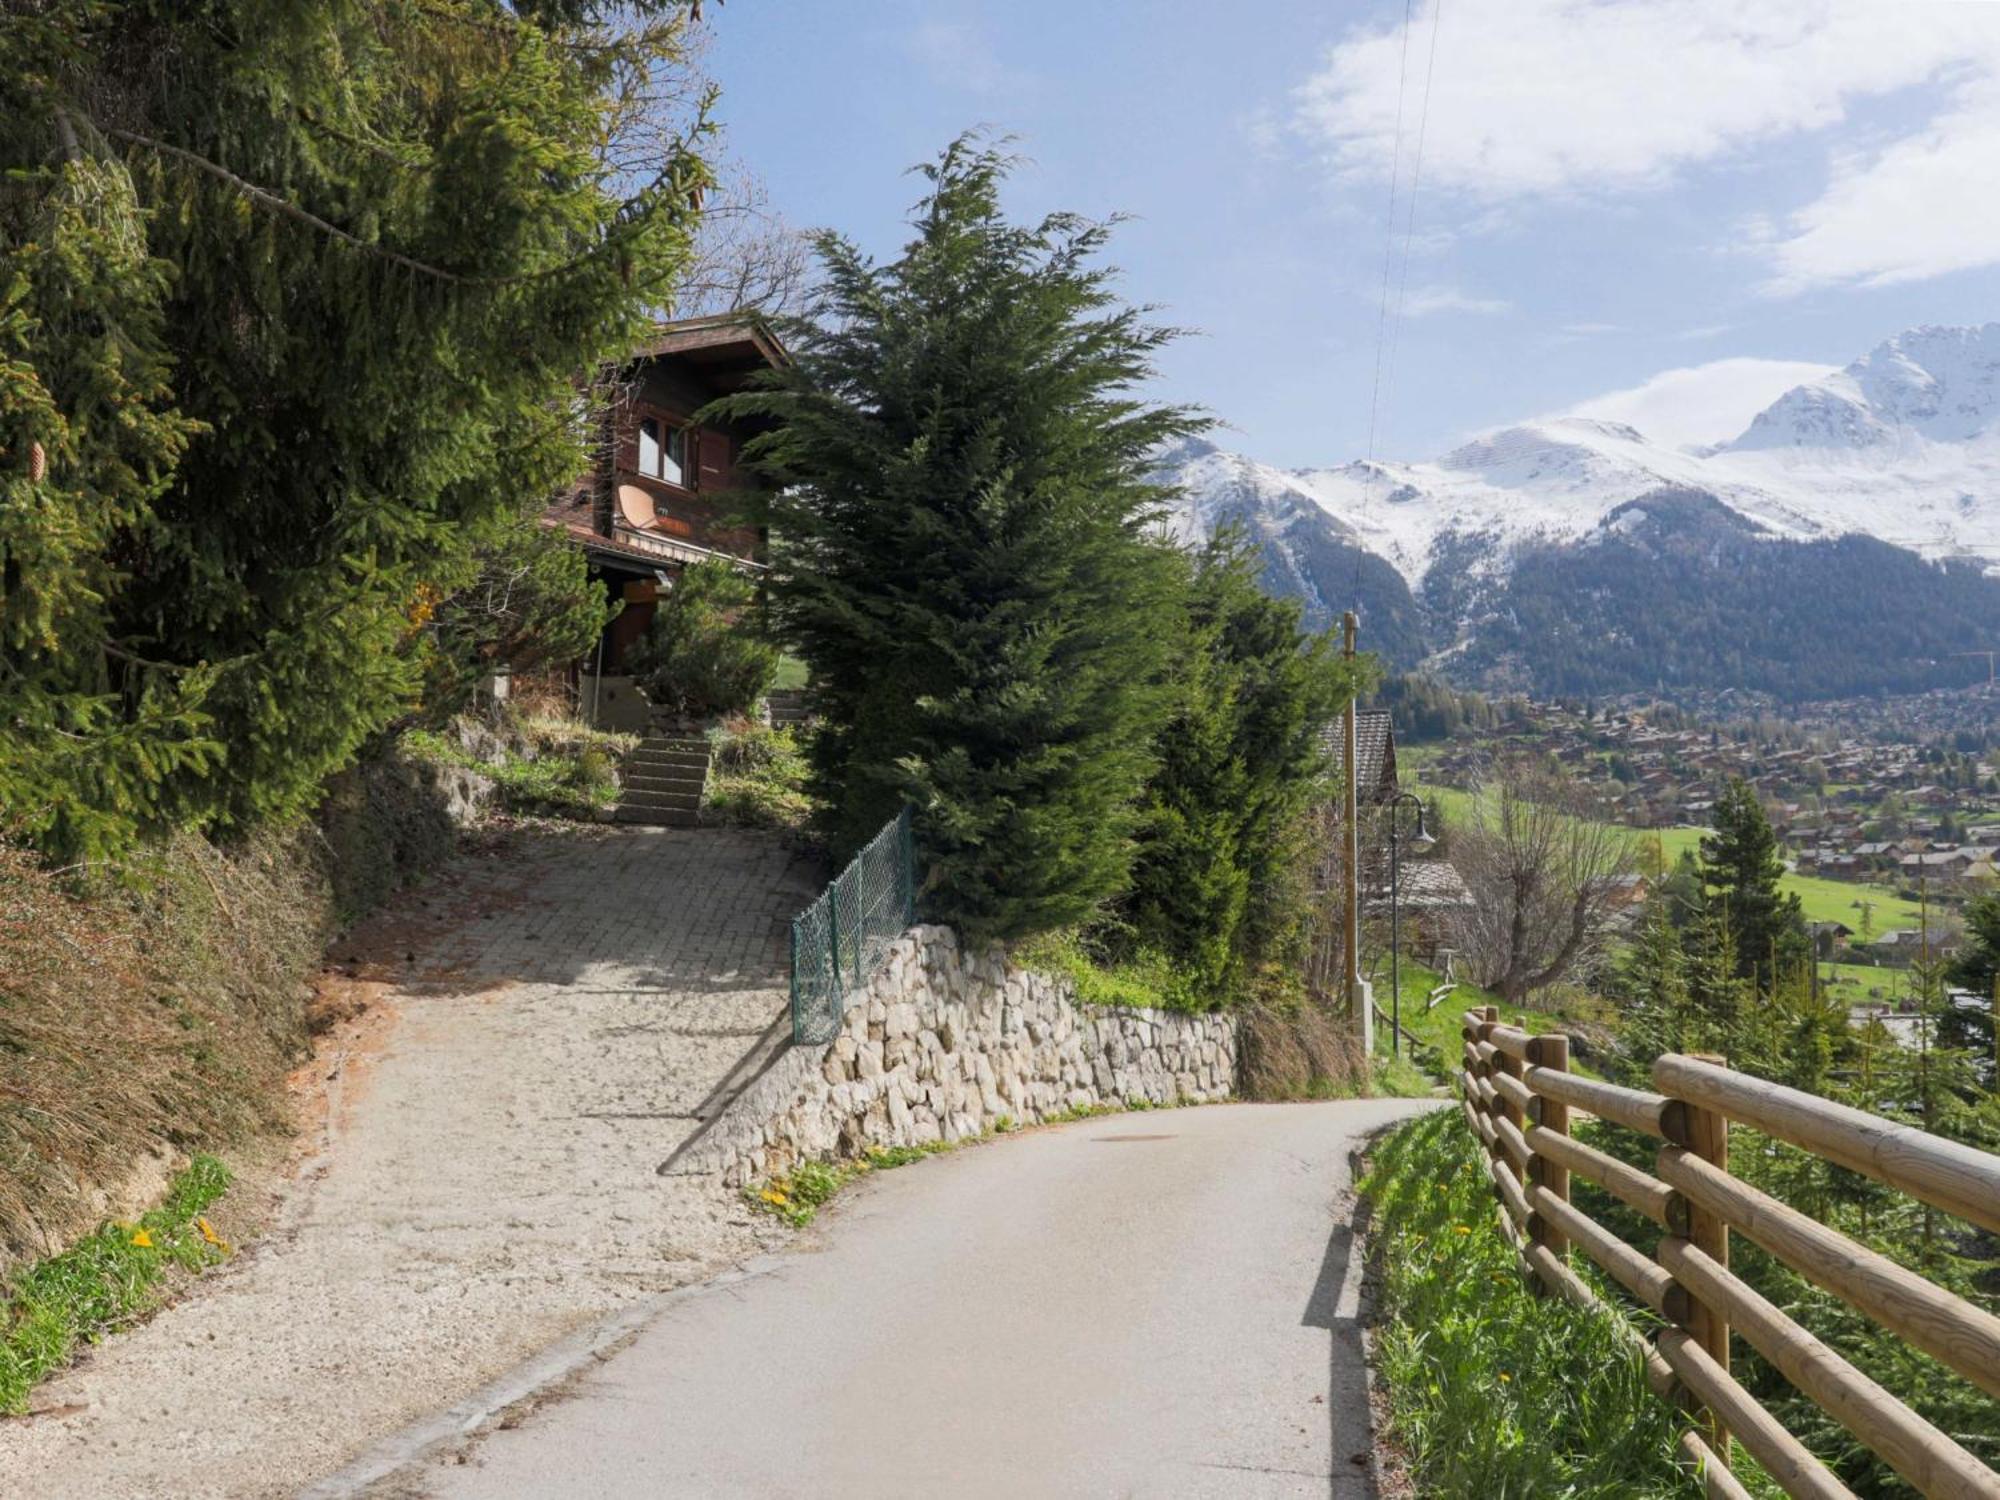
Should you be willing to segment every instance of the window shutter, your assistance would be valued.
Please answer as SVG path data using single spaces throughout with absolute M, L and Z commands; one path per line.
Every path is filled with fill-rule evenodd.
M 705 490 L 727 490 L 732 484 L 730 440 L 726 434 L 711 429 L 693 429 L 691 433 L 697 457 L 699 487 Z

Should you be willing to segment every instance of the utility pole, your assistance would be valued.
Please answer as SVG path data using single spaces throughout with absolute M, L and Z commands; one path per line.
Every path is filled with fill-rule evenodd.
M 1995 688 L 1996 680 L 2000 680 L 2000 657 L 2000 651 L 1988 650 L 1972 650 L 1953 653 L 1955 657 L 1985 658 L 1989 668 L 1989 692 Z
M 1344 771 L 1343 810 L 1345 861 L 1344 947 L 1345 951 L 1344 1000 L 1365 1057 L 1372 1057 L 1372 1013 L 1368 994 L 1362 981 L 1359 958 L 1360 912 L 1359 869 L 1357 706 L 1356 698 L 1351 695 L 1344 711 L 1343 729 Z M 1351 609 L 1343 614 L 1343 658 L 1351 665 L 1356 657 L 1357 617 Z

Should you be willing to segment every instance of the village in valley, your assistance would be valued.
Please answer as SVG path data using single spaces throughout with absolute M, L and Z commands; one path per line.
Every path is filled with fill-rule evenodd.
M 2000 880 L 2000 746 L 1991 726 L 1997 700 L 1989 684 L 1900 698 L 1778 706 L 1710 695 L 1699 709 L 1649 698 L 1600 703 L 1513 698 L 1481 703 L 1444 737 L 1401 744 L 1401 764 L 1443 803 L 1473 792 L 1506 760 L 1525 756 L 1553 761 L 1589 788 L 1603 819 L 1635 830 L 1639 872 L 1627 877 L 1633 908 L 1679 857 L 1696 849 L 1724 788 L 1738 778 L 1753 788 L 1783 849 L 1791 887 L 1800 892 L 1828 985 L 1850 1002 L 1856 1024 L 1881 1018 L 1895 1034 L 1898 1016 L 1912 1009 L 1906 971 L 1915 960 L 1948 956 L 1963 938 L 1963 906 Z M 1983 1011 L 1987 998 L 1959 994 L 1957 1003 Z

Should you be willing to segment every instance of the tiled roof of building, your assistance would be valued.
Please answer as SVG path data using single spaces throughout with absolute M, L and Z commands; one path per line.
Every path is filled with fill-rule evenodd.
M 1466 909 L 1474 904 L 1472 893 L 1461 875 L 1447 859 L 1408 860 L 1402 864 L 1398 876 L 1397 904 L 1406 912 Z M 1372 912 L 1385 913 L 1389 910 L 1391 894 L 1384 869 L 1376 873 L 1382 877 L 1380 884 L 1369 891 L 1367 905 Z
M 1384 800 L 1396 790 L 1393 730 L 1390 713 L 1385 710 L 1364 710 L 1356 714 L 1357 797 L 1364 802 Z M 1344 750 L 1342 720 L 1336 719 L 1322 729 L 1321 740 L 1336 769 L 1340 768 Z

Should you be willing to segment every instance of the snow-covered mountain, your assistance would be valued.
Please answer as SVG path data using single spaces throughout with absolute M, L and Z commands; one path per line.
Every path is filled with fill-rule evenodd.
M 1486 432 L 1437 459 L 1284 471 L 1191 439 L 1163 456 L 1163 475 L 1183 491 L 1172 526 L 1190 540 L 1231 519 L 1247 527 L 1264 547 L 1269 585 L 1302 598 L 1317 623 L 1359 598 L 1377 645 L 1403 662 L 1426 654 L 1492 675 L 1492 620 L 1528 612 L 1548 620 L 1553 601 L 1519 596 L 1525 563 L 1546 588 L 1563 588 L 1566 574 L 1608 569 L 1644 586 L 1650 557 L 1682 591 L 1729 590 L 1732 576 L 1796 564 L 1799 587 L 1810 587 L 1836 558 L 1844 577 L 1876 543 L 1903 556 L 1871 570 L 1917 597 L 1854 600 L 1863 613 L 1938 607 L 1926 579 L 2000 573 L 2000 322 L 1971 328 L 1920 327 L 1896 336 L 1842 370 L 1785 392 L 1732 441 L 1695 453 L 1655 442 L 1630 425 L 1578 416 L 1543 419 Z M 1943 660 L 1957 625 L 1975 647 L 1991 645 L 1979 602 L 2000 585 L 1966 595 L 1980 619 L 1944 623 L 1911 650 L 1934 646 Z M 1615 598 L 1586 610 L 1608 626 L 1618 611 Z M 1523 668 L 1532 685 L 1555 685 L 1532 659 Z M 1893 665 L 1883 680 L 1900 684 L 1912 674 Z M 1682 545 L 1699 534 L 1708 562 Z M 1701 601 L 1653 598 L 1658 610 Z M 1753 541 L 1777 550 L 1760 557 L 1742 549 Z M 1583 553 L 1609 547 L 1585 569 Z

